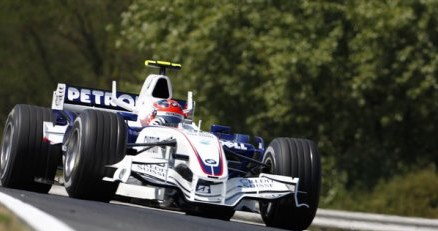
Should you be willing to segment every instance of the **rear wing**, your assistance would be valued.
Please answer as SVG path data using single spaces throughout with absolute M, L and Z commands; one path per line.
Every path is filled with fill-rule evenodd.
M 146 60 L 145 62 L 145 66 L 153 67 L 158 68 L 160 69 L 159 74 L 162 75 L 166 75 L 166 69 L 179 70 L 182 68 L 181 64 L 173 63 L 165 61 L 151 60 Z
M 65 83 L 58 83 L 57 89 L 53 93 L 52 105 L 52 109 L 57 110 L 67 110 L 71 111 L 78 112 L 82 111 L 86 109 L 93 109 L 109 111 L 116 112 L 131 112 L 126 109 L 116 105 L 112 99 L 112 91 L 99 89 L 87 88 L 64 84 Z M 136 107 L 136 103 L 138 100 L 138 95 L 124 92 L 117 91 L 116 93 L 117 99 L 122 101 L 127 104 L 132 108 Z M 184 109 L 187 104 L 185 100 L 177 100 Z
M 110 91 L 98 89 L 80 87 L 69 85 L 62 83 L 58 83 L 57 89 L 53 93 L 52 105 L 52 109 L 57 110 L 68 110 L 78 112 L 83 110 L 92 108 L 110 111 L 119 112 L 126 112 L 127 110 L 114 104 L 111 99 L 112 99 L 112 92 Z M 116 92 L 117 98 L 130 105 L 134 108 L 139 95 L 129 93 L 121 92 Z

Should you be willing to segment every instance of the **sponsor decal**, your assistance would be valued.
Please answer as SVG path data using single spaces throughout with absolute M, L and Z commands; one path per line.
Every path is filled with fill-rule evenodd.
M 160 140 L 160 138 L 158 137 L 149 136 L 145 136 L 144 139 L 144 143 L 152 143 L 159 142 Z M 147 149 L 148 152 L 155 153 L 159 153 L 159 149 L 163 147 L 155 146 L 154 146 Z
M 54 94 L 55 99 L 54 97 L 54 103 L 56 107 L 61 106 L 62 106 L 63 101 L 64 103 L 64 99 L 65 93 L 64 95 L 65 88 L 65 84 L 58 84 L 58 88 L 57 88 L 55 96 Z
M 229 148 L 241 150 L 247 150 L 247 148 L 244 143 L 240 143 L 228 141 L 225 141 L 221 140 L 222 145 L 227 146 Z
M 210 141 L 208 140 L 201 140 L 200 143 L 204 145 L 209 145 L 210 143 Z
M 201 137 L 206 137 L 211 138 L 215 137 L 215 136 L 211 134 L 206 132 L 202 132 L 192 131 L 188 130 L 190 131 L 186 131 L 185 133 L 190 136 Z
M 274 181 L 273 180 L 264 178 L 253 178 L 251 179 L 241 179 L 240 181 L 240 185 L 238 185 L 238 187 L 245 188 L 257 188 L 261 189 L 272 188 L 275 186 L 273 185 Z
M 89 105 L 99 106 L 103 107 L 116 108 L 116 106 L 111 101 L 112 93 L 110 92 L 94 89 L 90 89 L 68 86 L 65 94 L 66 98 L 66 102 L 71 102 L 76 104 Z M 138 96 L 130 94 L 125 93 L 117 92 L 117 97 L 121 100 L 131 105 L 131 106 L 135 106 L 136 101 Z
M 139 172 L 153 176 L 160 179 L 165 179 L 166 177 L 166 172 L 165 168 L 158 165 L 144 164 L 133 164 L 132 166 L 132 170 L 138 172 Z
M 144 139 L 144 143 L 152 143 L 159 142 L 160 140 L 160 138 L 159 137 L 145 136 Z
M 209 165 L 214 165 L 218 163 L 214 160 L 212 159 L 207 159 L 203 161 L 205 162 L 205 163 Z
M 211 192 L 211 187 L 208 185 L 201 185 L 201 184 L 197 186 L 196 192 L 205 193 L 206 193 L 210 194 Z

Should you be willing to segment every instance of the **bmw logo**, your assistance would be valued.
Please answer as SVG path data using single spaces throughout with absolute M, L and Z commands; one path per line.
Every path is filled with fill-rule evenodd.
M 205 162 L 206 164 L 213 165 L 217 163 L 215 160 L 211 159 L 206 159 Z

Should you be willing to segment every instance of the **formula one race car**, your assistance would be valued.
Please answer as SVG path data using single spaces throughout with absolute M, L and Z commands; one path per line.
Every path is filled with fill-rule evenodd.
M 213 125 L 210 131 L 202 131 L 200 125 L 193 122 L 195 104 L 190 91 L 186 101 L 172 99 L 172 83 L 166 73 L 168 69 L 179 70 L 181 65 L 168 62 L 147 60 L 145 65 L 159 68 L 159 74 L 152 74 L 147 77 L 139 95 L 118 92 L 115 81 L 110 91 L 77 87 L 59 83 L 53 94 L 52 109 L 28 105 L 16 105 L 9 114 L 5 125 L 1 150 L 0 181 L 3 186 L 47 193 L 54 182 L 63 184 L 70 197 L 92 200 L 109 201 L 116 195 L 153 201 L 164 207 L 177 206 L 188 214 L 226 220 L 230 219 L 236 210 L 259 212 L 267 226 L 291 229 L 305 229 L 311 224 L 318 206 L 321 177 L 320 159 L 316 145 L 311 140 L 292 138 L 275 138 L 266 148 L 262 138 L 232 133 L 229 126 Z M 63 168 L 63 177 L 54 178 L 58 168 Z

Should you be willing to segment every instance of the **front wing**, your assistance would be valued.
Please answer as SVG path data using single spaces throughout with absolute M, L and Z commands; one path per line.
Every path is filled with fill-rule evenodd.
M 130 176 L 134 176 L 141 179 L 143 183 L 159 187 L 165 187 L 178 188 L 183 194 L 186 200 L 191 202 L 233 207 L 244 199 L 265 200 L 273 200 L 281 198 L 288 195 L 293 195 L 297 207 L 308 206 L 307 204 L 300 204 L 298 198 L 298 193 L 306 193 L 298 191 L 299 185 L 299 178 L 295 178 L 284 176 L 262 173 L 257 177 L 248 177 L 250 178 L 238 177 L 229 179 L 221 180 L 205 177 L 193 176 L 189 181 L 185 179 L 173 169 L 169 167 L 167 160 L 154 158 L 143 158 L 139 159 L 134 156 L 126 156 L 124 160 L 114 165 L 110 166 L 117 169 L 112 177 L 106 177 L 102 180 L 109 181 L 118 181 L 126 184 Z

